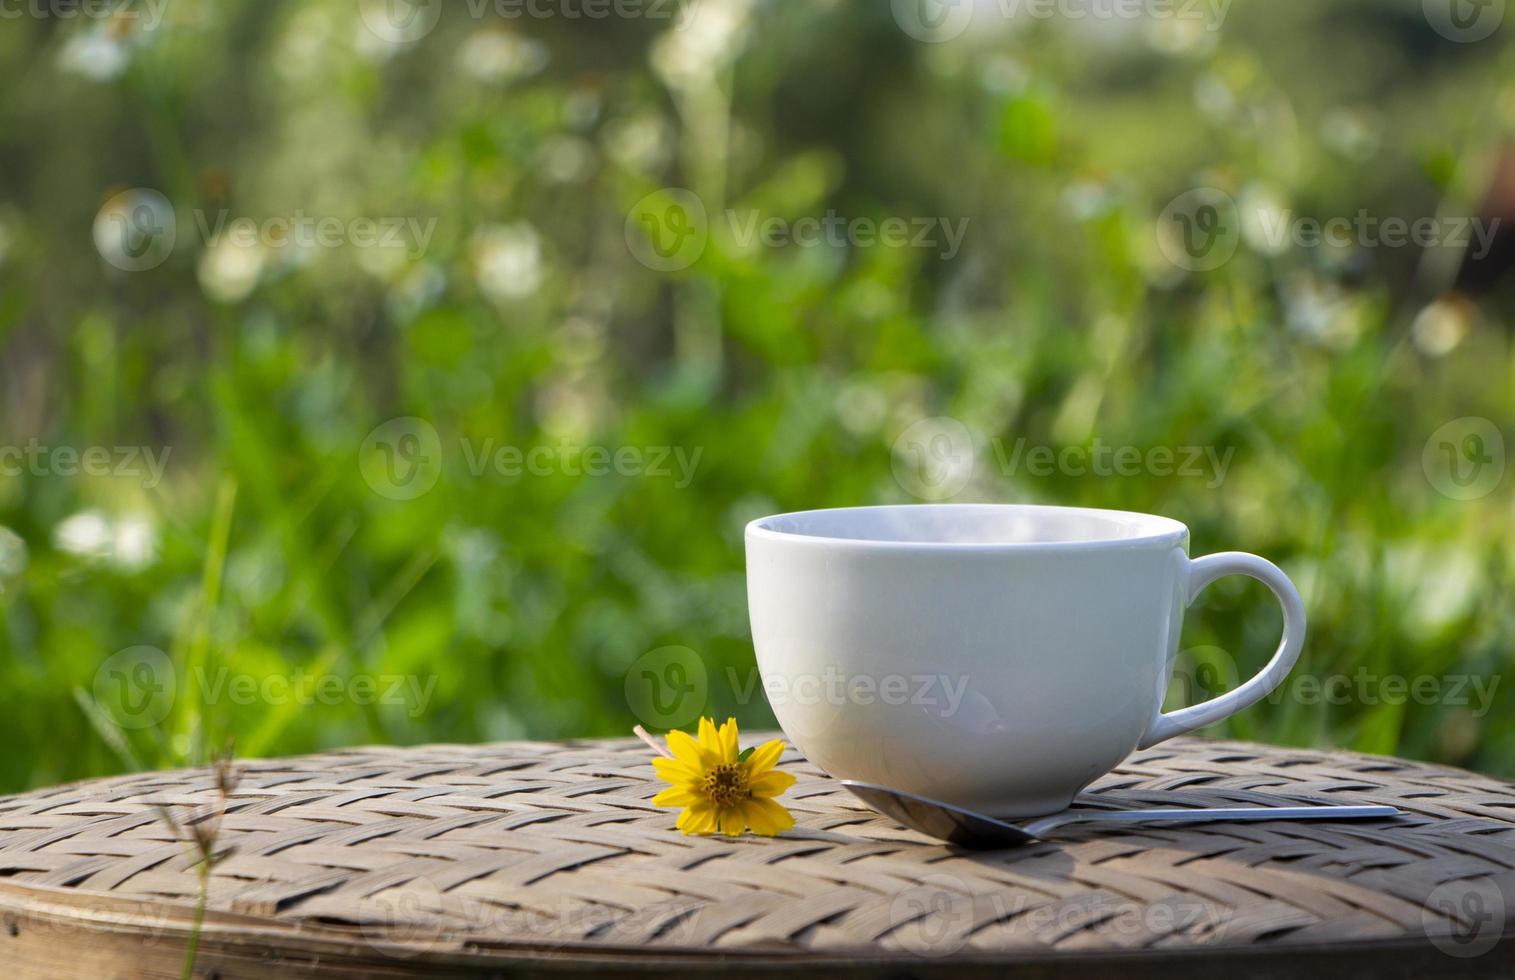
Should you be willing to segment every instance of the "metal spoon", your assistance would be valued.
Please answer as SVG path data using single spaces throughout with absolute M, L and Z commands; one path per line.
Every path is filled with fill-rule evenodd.
M 1034 841 L 1060 827 L 1076 823 L 1159 824 L 1234 821 L 1379 819 L 1403 814 L 1396 807 L 1372 805 L 1167 809 L 1104 811 L 1066 811 L 1019 826 L 948 804 L 871 784 L 843 779 L 842 784 L 873 809 L 927 836 L 972 849 L 1009 848 Z

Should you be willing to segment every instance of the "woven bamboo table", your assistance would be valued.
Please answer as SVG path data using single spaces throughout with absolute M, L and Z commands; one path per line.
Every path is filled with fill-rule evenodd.
M 358 749 L 302 758 L 244 762 L 216 846 L 232 850 L 214 867 L 196 961 L 200 975 L 221 977 L 681 975 L 826 971 L 829 976 L 1004 976 L 1011 965 L 1016 976 L 1241 977 L 1331 974 L 1404 977 L 1515 976 L 1515 787 L 1490 778 L 1391 759 L 1182 738 L 1141 754 L 1091 788 L 1087 802 L 1115 806 L 1374 802 L 1401 806 L 1410 816 L 1371 824 L 1251 824 L 1071 831 L 1065 839 L 992 854 L 958 851 L 926 840 L 872 813 L 791 751 L 782 764 L 801 778 L 785 799 L 797 818 L 796 830 L 778 839 L 689 838 L 673 830 L 673 813 L 648 804 L 657 788 L 646 747 L 633 740 Z M 187 824 L 217 797 L 211 773 L 198 769 L 104 779 L 0 799 L 0 960 L 10 977 L 179 976 L 200 884 L 193 859 L 156 810 L 165 805 Z

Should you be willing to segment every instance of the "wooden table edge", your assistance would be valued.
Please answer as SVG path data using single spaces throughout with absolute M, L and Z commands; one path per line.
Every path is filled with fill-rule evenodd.
M 1515 933 L 1504 935 L 1492 949 L 1476 957 L 1455 958 L 1425 939 L 1152 950 L 1074 952 L 1062 950 L 975 953 L 961 950 L 942 958 L 868 949 L 819 953 L 785 947 L 650 951 L 645 947 L 574 944 L 529 945 L 426 943 L 415 946 L 370 939 L 354 944 L 354 929 L 277 920 L 212 910 L 206 912 L 198 941 L 197 974 L 221 978 L 373 977 L 413 975 L 419 967 L 435 977 L 697 977 L 764 976 L 800 969 L 839 980 L 868 977 L 975 978 L 983 977 L 1052 978 L 1117 975 L 1130 980 L 1249 980 L 1253 978 L 1370 976 L 1382 980 L 1515 976 Z M 0 960 L 6 963 L 7 980 L 56 976 L 58 942 L 69 942 L 76 956 L 74 975 L 178 977 L 192 928 L 192 909 L 167 901 L 158 903 L 66 888 L 0 881 Z M 115 973 L 126 964 L 131 973 Z

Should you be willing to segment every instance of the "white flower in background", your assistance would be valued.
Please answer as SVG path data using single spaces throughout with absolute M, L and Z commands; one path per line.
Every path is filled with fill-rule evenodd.
M 1025 90 L 1030 81 L 1030 75 L 1022 62 L 1003 54 L 992 56 L 984 62 L 980 70 L 979 77 L 980 83 L 986 91 L 996 94 L 1016 94 Z
M 536 74 L 549 64 L 548 51 L 542 43 L 505 30 L 489 28 L 475 31 L 460 46 L 458 57 L 465 72 L 479 80 L 492 83 L 502 83 Z
M 1195 82 L 1193 91 L 1196 107 L 1209 118 L 1218 122 L 1225 122 L 1237 111 L 1237 98 L 1231 87 L 1218 74 L 1206 73 Z
M 596 158 L 594 146 L 580 137 L 558 136 L 546 142 L 539 154 L 540 167 L 546 179 L 558 183 L 580 183 L 592 176 L 595 170 Z
M 390 282 L 407 267 L 409 260 L 406 248 L 390 247 L 358 247 L 354 251 L 359 265 L 370 275 L 383 282 Z
M 501 557 L 502 547 L 498 534 L 489 528 L 449 526 L 443 530 L 443 545 L 458 565 L 473 573 L 481 573 L 487 570 Z
M 91 509 L 75 514 L 62 521 L 54 530 L 54 543 L 58 550 L 77 556 L 91 558 L 104 558 L 109 554 L 113 541 L 113 536 L 109 521 L 101 511 Z
M 1408 542 L 1385 547 L 1380 563 L 1383 589 L 1399 603 L 1404 617 L 1403 623 L 1422 638 L 1430 639 L 1466 616 L 1477 602 L 1481 573 L 1477 557 L 1456 546 L 1439 546 L 1424 542 Z
M 835 409 L 838 417 L 844 427 L 855 436 L 871 435 L 881 431 L 888 415 L 888 399 L 880 387 L 866 380 L 853 380 L 845 384 L 835 397 Z
M 668 163 L 674 136 L 670 126 L 659 116 L 650 113 L 623 119 L 614 120 L 605 127 L 604 143 L 607 154 L 618 163 L 628 169 L 644 173 L 657 173 Z
M 1087 221 L 1099 216 L 1106 211 L 1112 202 L 1112 195 L 1108 186 L 1103 183 L 1092 180 L 1079 180 L 1069 184 L 1062 193 L 1061 203 L 1070 216 L 1079 221 Z
M 1272 187 L 1252 183 L 1242 191 L 1238 203 L 1243 239 L 1251 249 L 1262 255 L 1277 256 L 1289 251 L 1291 243 L 1291 214 L 1282 194 Z
M 1429 641 L 1455 625 L 1473 610 L 1481 593 L 1484 576 L 1477 557 L 1464 548 L 1454 546 L 1430 550 L 1429 561 L 1422 569 L 1423 577 L 1409 588 L 1406 597 L 1407 622 Z
M 1298 272 L 1289 277 L 1283 290 L 1288 322 L 1291 329 L 1323 347 L 1343 351 L 1356 343 L 1363 330 L 1363 310 L 1337 283 L 1323 279 L 1309 272 Z
M 534 408 L 544 431 L 554 437 L 575 440 L 587 438 L 593 430 L 596 419 L 603 407 L 599 394 L 602 388 L 583 374 L 551 379 L 540 385 L 534 393 Z
M 25 542 L 18 534 L 6 527 L 0 525 L 0 594 L 4 593 L 6 580 L 18 578 L 25 570 L 28 564 L 28 550 Z
M 516 300 L 532 295 L 540 286 L 543 275 L 540 236 L 529 223 L 523 221 L 507 225 L 488 226 L 476 232 L 471 245 L 476 279 L 483 293 L 497 300 Z
M 156 527 L 145 514 L 131 514 L 114 521 L 113 529 L 111 558 L 114 563 L 127 570 L 137 570 L 148 567 L 157 561 L 158 541 Z
M 1190 17 L 1158 17 L 1147 22 L 1147 38 L 1155 49 L 1170 55 L 1198 55 L 1211 53 L 1218 43 L 1219 31 L 1213 22 L 1205 18 L 1188 16 Z
M 654 42 L 651 57 L 654 68 L 671 87 L 687 88 L 705 84 L 711 76 L 734 62 L 746 42 L 750 24 L 750 0 L 700 0 L 700 2 L 682 7 L 677 23 Z
M 109 562 L 125 570 L 133 571 L 148 567 L 156 561 L 158 553 L 158 539 L 156 526 L 146 514 L 130 514 L 113 520 L 97 509 L 88 509 L 66 518 L 54 529 L 54 543 L 59 551 L 86 559 Z
M 1463 343 L 1470 331 L 1471 309 L 1468 302 L 1454 298 L 1442 298 L 1433 302 L 1420 311 L 1412 324 L 1412 334 L 1415 345 L 1424 354 L 1430 357 L 1442 357 L 1450 353 Z
M 603 319 L 580 315 L 567 317 L 553 334 L 553 346 L 555 359 L 558 363 L 573 368 L 583 368 L 596 362 L 604 356 L 607 344 L 606 325 Z
M 402 322 L 410 320 L 432 306 L 441 297 L 447 286 L 447 278 L 443 271 L 431 263 L 420 263 L 404 273 L 390 289 L 388 300 L 392 313 Z
M 58 64 L 61 69 L 98 81 L 110 81 L 120 76 L 129 64 L 131 56 L 130 48 L 119 32 L 106 21 L 72 33 L 59 51 Z
M 261 244 L 238 240 L 238 236 L 226 235 L 207 247 L 201 258 L 198 269 L 198 276 L 202 289 L 211 299 L 225 303 L 234 303 L 246 298 L 256 286 L 262 274 L 266 260 L 264 248 Z
M 1364 162 L 1371 160 L 1378 151 L 1381 141 L 1380 127 L 1368 114 L 1339 107 L 1328 110 L 1323 116 L 1321 123 L 1321 134 L 1323 142 L 1336 152 L 1355 161 Z

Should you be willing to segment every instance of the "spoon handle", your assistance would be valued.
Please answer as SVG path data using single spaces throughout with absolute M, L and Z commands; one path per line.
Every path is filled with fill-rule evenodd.
M 1066 812 L 1035 821 L 1024 826 L 1025 831 L 1037 836 L 1066 825 L 1083 823 L 1152 824 L 1169 824 L 1199 822 L 1295 820 L 1333 820 L 1387 818 L 1403 814 L 1393 806 L 1357 805 L 1343 806 L 1256 807 L 1195 809 L 1166 809 Z

